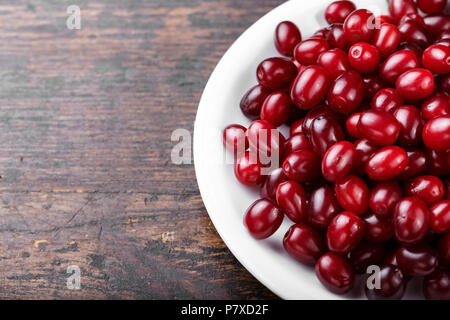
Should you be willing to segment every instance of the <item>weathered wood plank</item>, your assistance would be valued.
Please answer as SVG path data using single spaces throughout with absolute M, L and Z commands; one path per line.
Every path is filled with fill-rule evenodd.
M 266 12 L 284 1 L 278 0 L 177 0 L 125 1 L 113 0 L 77 1 L 81 9 L 82 30 L 68 30 L 66 26 L 66 9 L 73 1 L 18 0 L 10 3 L 0 2 L 0 171 L 0 183 L 0 298 L 271 298 L 275 297 L 243 269 L 219 238 L 204 209 L 196 184 L 193 166 L 177 166 L 170 163 L 171 133 L 176 128 L 192 129 L 198 102 L 207 78 L 222 55 L 238 35 Z M 67 270 L 68 265 L 79 265 L 82 273 L 81 290 L 66 289 Z

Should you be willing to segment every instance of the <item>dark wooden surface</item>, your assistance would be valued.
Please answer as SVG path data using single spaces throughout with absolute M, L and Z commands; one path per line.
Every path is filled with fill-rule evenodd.
M 238 35 L 282 0 L 98 0 L 94 1 L 30 0 L 2 1 L 0 5 L 0 203 L 0 298 L 164 299 L 207 298 L 213 299 L 248 298 L 276 298 L 238 263 L 217 234 L 206 213 L 196 183 L 193 165 L 176 166 L 170 162 L 171 132 L 178 127 L 192 131 L 198 102 L 207 79 L 220 58 Z M 66 7 L 75 3 L 81 7 L 82 30 L 68 30 Z M 81 290 L 68 290 L 66 267 L 77 264 L 81 269 Z

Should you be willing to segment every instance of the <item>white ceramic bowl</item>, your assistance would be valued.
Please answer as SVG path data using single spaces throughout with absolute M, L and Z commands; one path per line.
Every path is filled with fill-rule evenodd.
M 225 161 L 222 143 L 222 129 L 230 124 L 236 123 L 248 126 L 251 122 L 244 117 L 239 108 L 239 102 L 247 90 L 257 83 L 255 73 L 258 63 L 266 58 L 280 55 L 276 52 L 273 42 L 274 31 L 278 23 L 284 20 L 291 20 L 298 25 L 305 39 L 317 30 L 327 25 L 323 17 L 324 10 L 331 0 L 291 0 L 272 10 L 244 32 L 225 54 L 212 74 L 205 89 L 199 106 L 194 128 L 194 158 L 196 174 L 203 201 L 212 221 L 223 240 L 242 265 L 269 289 L 282 298 L 287 299 L 326 299 L 363 298 L 363 283 L 356 283 L 354 290 L 347 295 L 339 296 L 329 292 L 324 288 L 316 277 L 313 268 L 304 266 L 293 259 L 284 251 L 282 244 L 283 236 L 292 223 L 286 218 L 278 231 L 271 238 L 261 241 L 254 240 L 248 233 L 243 224 L 243 215 L 248 206 L 258 198 L 258 189 L 250 189 L 238 183 L 233 173 L 233 167 Z M 359 8 L 367 8 L 378 15 L 386 12 L 386 0 L 353 0 Z M 407 297 L 421 297 L 416 292 Z

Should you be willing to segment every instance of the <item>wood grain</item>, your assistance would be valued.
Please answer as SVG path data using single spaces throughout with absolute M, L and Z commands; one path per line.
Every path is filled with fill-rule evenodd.
M 178 127 L 192 131 L 198 102 L 207 79 L 220 58 L 238 35 L 282 0 L 127 0 L 68 1 L 54 0 L 19 0 L 8 3 L 0 2 L 0 172 L 0 298 L 41 299 L 181 299 L 190 298 L 213 299 L 242 299 L 276 298 L 238 263 L 217 234 L 208 217 L 199 194 L 192 165 L 176 166 L 170 162 L 171 132 Z M 81 30 L 68 30 L 66 7 L 75 3 L 81 7 Z M 69 290 L 66 286 L 68 265 L 78 265 L 81 269 L 81 290 Z

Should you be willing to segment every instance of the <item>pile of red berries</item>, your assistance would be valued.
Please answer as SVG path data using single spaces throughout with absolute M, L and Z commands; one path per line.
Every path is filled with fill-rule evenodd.
M 325 287 L 338 294 L 346 293 L 353 287 L 355 274 L 366 273 L 368 266 L 379 266 L 380 286 L 373 289 L 365 288 L 369 299 L 398 299 L 403 296 L 407 283 L 412 277 L 423 277 L 423 292 L 427 299 L 450 299 L 450 15 L 445 13 L 447 0 L 389 0 L 390 15 L 374 16 L 369 10 L 357 9 L 351 1 L 335 1 L 326 8 L 325 17 L 329 25 L 304 41 L 298 27 L 290 21 L 281 22 L 275 30 L 275 46 L 283 57 L 273 57 L 260 62 L 256 72 L 258 83 L 245 94 L 240 105 L 243 114 L 253 121 L 248 128 L 238 125 L 231 125 L 224 129 L 224 146 L 235 154 L 234 172 L 238 180 L 248 186 L 260 185 L 261 199 L 253 203 L 245 213 L 244 224 L 254 239 L 268 238 L 280 227 L 285 215 L 294 223 L 284 237 L 283 244 L 286 251 L 301 263 L 314 264 L 317 276 Z M 268 175 L 261 174 L 268 165 L 261 162 L 259 155 L 270 155 L 279 154 L 280 161 Z M 287 140 L 276 128 L 285 124 L 290 126 L 290 136 Z

